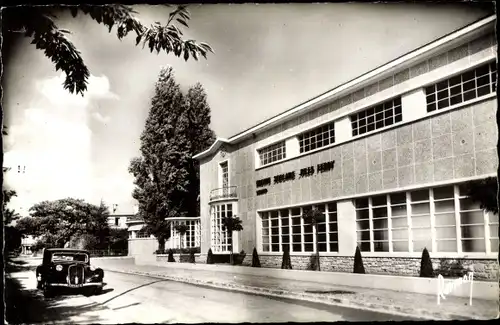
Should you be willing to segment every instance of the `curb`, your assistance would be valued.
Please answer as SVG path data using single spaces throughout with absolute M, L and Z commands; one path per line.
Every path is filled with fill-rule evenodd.
M 183 283 L 212 288 L 263 296 L 282 298 L 316 303 L 339 307 L 350 308 L 373 312 L 390 314 L 404 317 L 417 318 L 421 320 L 450 320 L 475 319 L 482 320 L 485 318 L 466 315 L 459 315 L 455 313 L 441 313 L 429 312 L 425 310 L 408 307 L 381 304 L 377 303 L 361 303 L 341 298 L 329 297 L 321 298 L 316 295 L 307 293 L 299 293 L 285 290 L 260 287 L 255 287 L 230 283 L 209 281 L 183 277 L 172 276 L 153 272 L 133 271 L 128 271 L 109 268 L 102 268 L 107 271 L 128 274 L 132 274 L 169 280 Z

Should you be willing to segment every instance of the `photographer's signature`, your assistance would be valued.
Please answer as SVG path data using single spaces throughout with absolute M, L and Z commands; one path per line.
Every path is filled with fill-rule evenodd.
M 459 286 L 465 284 L 470 283 L 470 294 L 469 305 L 472 305 L 472 301 L 473 279 L 473 272 L 469 272 L 462 277 L 449 282 L 445 284 L 445 280 L 441 274 L 438 275 L 438 279 L 437 302 L 439 305 L 441 298 L 446 299 L 445 295 L 447 295 L 453 291 Z

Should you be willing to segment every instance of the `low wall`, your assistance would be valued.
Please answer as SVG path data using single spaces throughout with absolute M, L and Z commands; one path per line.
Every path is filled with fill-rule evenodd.
M 497 261 L 492 259 L 460 259 L 432 258 L 433 268 L 437 275 L 440 274 L 444 277 L 456 278 L 465 275 L 467 271 L 474 269 L 474 279 L 485 281 L 498 281 L 499 277 L 498 273 L 499 265 Z M 389 275 L 393 275 L 415 277 L 419 277 L 421 258 L 375 257 L 361 257 L 367 274 Z M 352 273 L 354 265 L 354 258 L 342 256 L 320 256 L 321 270 L 329 272 L 343 272 Z M 300 270 L 314 270 L 313 264 L 315 260 L 315 256 L 295 256 L 291 255 L 291 262 L 293 269 Z M 268 268 L 281 268 L 282 259 L 282 255 L 259 255 L 261 267 Z M 246 256 L 243 265 L 247 266 L 251 266 L 252 260 L 252 254 Z
M 137 238 L 133 239 L 128 239 L 128 256 L 140 256 L 151 255 L 157 250 L 158 246 L 158 241 L 154 238 Z
M 91 258 L 91 265 L 98 267 L 104 267 L 108 266 L 113 267 L 125 267 L 131 265 L 135 265 L 135 258 L 130 256 L 126 256 L 124 257 L 99 257 Z

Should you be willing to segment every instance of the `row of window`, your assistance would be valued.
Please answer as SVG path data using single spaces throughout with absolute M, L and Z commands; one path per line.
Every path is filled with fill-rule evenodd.
M 200 224 L 199 220 L 187 220 L 185 221 L 177 221 L 172 223 L 172 233 L 171 240 L 173 244 L 173 248 L 186 248 L 201 247 L 201 233 Z M 183 236 L 174 228 L 178 224 L 185 224 L 188 228 L 186 232 Z
M 442 187 L 370 197 L 355 200 L 356 218 L 356 232 L 357 244 L 363 252 L 421 252 L 426 247 L 429 252 L 456 253 L 479 252 L 483 253 L 498 252 L 498 215 L 486 213 L 466 197 L 463 188 L 459 186 L 446 186 Z M 319 252 L 338 252 L 337 203 L 328 203 L 315 206 L 324 214 L 318 225 L 317 234 L 312 225 L 304 223 L 302 214 L 313 206 L 308 206 L 261 213 L 261 240 L 263 252 L 283 252 L 286 248 L 291 252 L 316 252 L 315 239 L 317 239 Z
M 483 212 L 478 205 L 466 197 L 465 189 L 461 186 L 446 186 L 442 187 L 372 197 L 355 200 L 357 232 L 357 243 L 361 250 L 367 252 L 421 252 L 425 247 L 430 252 L 456 253 L 461 252 L 498 252 L 498 216 Z
M 425 89 L 427 112 L 431 112 L 475 99 L 495 92 L 497 73 L 496 62 L 491 62 L 426 87 Z M 398 123 L 403 121 L 401 98 L 400 96 L 351 115 L 352 136 L 357 136 Z M 300 153 L 304 153 L 335 143 L 335 122 L 328 123 L 298 135 Z M 259 150 L 260 164 L 263 166 L 286 158 L 286 151 L 285 140 Z
M 318 223 L 318 231 L 316 234 L 311 224 L 304 223 L 302 216 L 304 212 L 313 208 L 313 206 L 308 206 L 261 213 L 262 229 L 262 250 L 265 252 L 283 252 L 286 248 L 291 252 L 316 252 L 314 245 L 316 236 L 319 252 L 338 252 L 337 203 L 314 205 L 324 215 Z

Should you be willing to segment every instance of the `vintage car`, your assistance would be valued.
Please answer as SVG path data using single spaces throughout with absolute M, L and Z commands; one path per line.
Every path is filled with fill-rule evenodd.
M 83 290 L 87 294 L 97 294 L 102 293 L 104 272 L 102 269 L 94 267 L 90 265 L 90 256 L 89 252 L 82 250 L 62 248 L 52 248 L 43 250 L 43 262 L 36 269 L 37 288 L 43 290 L 44 296 L 48 297 L 52 296 L 56 288 L 66 288 Z

